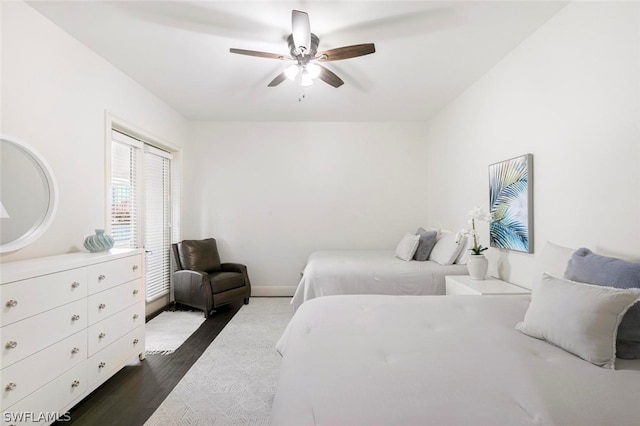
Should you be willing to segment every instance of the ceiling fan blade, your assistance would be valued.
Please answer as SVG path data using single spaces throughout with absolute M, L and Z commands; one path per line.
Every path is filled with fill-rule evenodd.
M 292 35 L 295 46 L 298 50 L 305 51 L 309 51 L 311 44 L 311 33 L 308 13 L 296 10 L 292 10 Z
M 334 73 L 328 69 L 320 65 L 317 65 L 320 67 L 321 71 L 318 78 L 328 84 L 336 88 L 337 88 L 344 84 L 344 81 Z
M 283 82 L 286 78 L 286 76 L 284 72 L 283 72 L 279 74 L 268 84 L 268 87 L 274 87 L 278 85 Z
M 320 52 L 316 55 L 316 59 L 324 61 L 333 61 L 346 59 L 375 53 L 375 46 L 372 42 L 367 44 L 361 44 L 341 47 Z
M 240 49 L 234 48 L 230 48 L 230 53 L 240 54 L 245 55 L 266 58 L 270 59 L 289 60 L 294 59 L 287 55 L 278 54 L 266 52 L 257 51 Z

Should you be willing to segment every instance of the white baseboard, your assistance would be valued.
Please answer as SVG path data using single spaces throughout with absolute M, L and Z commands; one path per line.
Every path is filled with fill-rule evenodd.
M 251 291 L 251 296 L 262 297 L 293 297 L 296 287 L 294 286 L 252 286 Z

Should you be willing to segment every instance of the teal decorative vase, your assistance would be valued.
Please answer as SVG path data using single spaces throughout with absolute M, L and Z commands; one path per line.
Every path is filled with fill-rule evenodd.
M 107 234 L 105 234 L 103 229 L 96 229 L 94 235 L 87 236 L 84 241 L 84 246 L 88 251 L 93 253 L 107 251 L 114 246 L 114 239 Z

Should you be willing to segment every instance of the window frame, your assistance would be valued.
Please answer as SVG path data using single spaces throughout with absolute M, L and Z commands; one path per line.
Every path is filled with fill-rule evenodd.
M 180 222 L 181 206 L 181 190 L 182 152 L 181 148 L 105 110 L 105 175 L 104 186 L 105 212 L 105 229 L 107 233 L 111 233 L 111 205 L 112 201 L 111 186 L 111 180 L 112 166 L 111 161 L 112 139 L 112 130 L 116 130 L 142 142 L 143 146 L 139 152 L 142 159 L 145 144 L 167 152 L 172 155 L 170 174 L 171 224 L 171 244 L 181 240 Z M 145 211 L 143 192 L 139 191 L 137 195 L 140 217 L 144 217 Z M 143 244 L 145 236 L 143 226 L 138 226 L 137 234 L 139 245 Z M 143 162 L 137 165 L 137 177 L 142 180 Z M 171 273 L 169 299 L 174 301 L 173 290 L 173 278 Z

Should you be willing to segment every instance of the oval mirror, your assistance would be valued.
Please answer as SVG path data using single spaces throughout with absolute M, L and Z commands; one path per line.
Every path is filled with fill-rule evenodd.
M 55 179 L 50 167 L 39 154 L 26 144 L 14 138 L 1 135 L 0 140 L 0 253 L 14 251 L 26 246 L 34 241 L 43 234 L 53 220 L 57 206 L 57 187 Z

